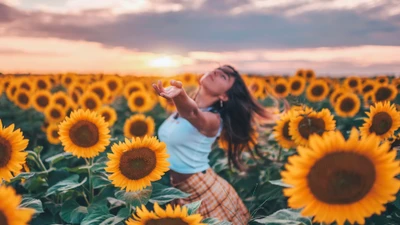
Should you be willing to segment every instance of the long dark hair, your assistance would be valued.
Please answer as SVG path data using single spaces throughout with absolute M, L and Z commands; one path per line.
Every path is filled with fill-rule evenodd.
M 223 65 L 217 69 L 220 70 L 229 76 L 235 78 L 234 84 L 227 92 L 228 100 L 223 103 L 222 108 L 219 101 L 213 104 L 212 108 L 220 112 L 221 117 L 223 121 L 223 129 L 220 136 L 224 141 L 228 143 L 228 157 L 229 167 L 232 168 L 232 164 L 241 171 L 246 170 L 241 161 L 241 155 L 244 149 L 250 149 L 250 144 L 255 144 L 256 140 L 252 140 L 253 133 L 257 132 L 254 127 L 255 120 L 256 116 L 265 119 L 272 119 L 272 114 L 264 109 L 264 107 L 252 96 L 240 74 L 236 69 L 229 65 Z

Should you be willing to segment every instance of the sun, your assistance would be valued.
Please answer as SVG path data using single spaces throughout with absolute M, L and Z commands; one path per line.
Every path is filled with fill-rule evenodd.
M 150 67 L 162 68 L 175 67 L 179 66 L 179 62 L 178 62 L 170 57 L 171 56 L 163 56 L 154 59 L 148 62 Z

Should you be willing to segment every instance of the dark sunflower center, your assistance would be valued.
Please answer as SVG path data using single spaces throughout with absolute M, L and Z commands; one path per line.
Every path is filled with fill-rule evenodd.
M 11 89 L 11 93 L 14 97 L 14 95 L 17 89 L 17 87 L 13 86 Z
M 53 130 L 51 133 L 52 137 L 55 138 L 59 138 L 59 135 L 57 130 Z
M 100 88 L 94 88 L 93 90 L 94 94 L 95 92 L 97 96 L 98 95 L 100 99 L 103 99 L 105 95 L 104 91 Z
M 132 93 L 137 91 L 140 89 L 137 87 L 131 87 L 129 90 L 129 94 L 133 94 Z
M 377 80 L 379 81 L 377 82 L 381 83 L 385 83 L 386 79 L 385 78 L 381 78 Z
M 295 91 L 300 89 L 301 85 L 302 84 L 298 81 L 294 81 L 291 85 L 291 89 Z
M 47 87 L 47 83 L 42 80 L 40 80 L 37 82 L 37 86 L 40 88 L 38 89 L 46 89 Z
M 349 112 L 353 110 L 356 104 L 354 100 L 351 98 L 345 98 L 345 100 L 344 98 L 340 104 L 340 107 L 341 111 L 345 112 Z
M 111 117 L 109 113 L 108 112 L 104 112 L 103 114 L 102 112 L 102 115 L 104 118 L 107 123 L 109 121 Z
M 307 72 L 306 75 L 307 78 L 312 78 L 313 77 L 313 73 L 311 72 Z
M 65 79 L 65 83 L 68 84 L 70 84 L 72 81 L 72 79 L 68 77 Z
M 366 93 L 372 90 L 373 89 L 373 85 L 367 84 L 369 85 L 365 85 L 362 90 L 363 93 Z
M 287 92 L 286 91 L 286 86 L 282 84 L 278 84 L 277 86 L 276 84 L 275 91 L 280 94 Z
M 76 104 L 79 100 L 78 95 L 75 93 L 77 92 L 73 92 L 71 96 L 72 99 Z
M 135 98 L 134 103 L 136 106 L 140 106 L 139 107 L 144 105 L 144 99 L 141 97 L 137 97 L 138 98 Z
M 342 94 L 343 96 L 343 93 L 337 93 L 339 94 L 335 94 L 337 95 L 335 96 L 333 101 L 334 101 L 335 104 L 337 100 Z
M 136 137 L 141 137 L 148 133 L 148 127 L 146 122 L 144 121 L 136 121 L 130 125 L 130 129 L 129 130 L 132 135 Z
M 18 101 L 23 104 L 28 104 L 29 100 L 29 97 L 24 93 L 20 93 L 18 96 Z
M 359 83 L 355 80 L 350 80 L 349 82 L 349 86 L 352 87 L 352 88 L 357 86 L 358 84 Z
M 31 89 L 30 85 L 29 85 L 26 83 L 22 83 L 20 87 L 23 89 L 25 89 L 29 91 Z
M 116 90 L 118 85 L 117 84 L 115 81 L 110 81 L 107 83 L 110 90 L 112 91 Z
M 320 96 L 324 93 L 324 89 L 325 90 L 323 86 L 319 85 L 317 85 L 313 87 L 311 91 L 312 95 L 315 96 Z
M 284 137 L 288 140 L 291 140 L 291 136 L 289 134 L 289 122 L 291 121 L 287 121 L 287 123 L 286 121 L 282 129 L 282 133 Z
M 52 109 L 50 113 L 50 114 L 52 118 L 56 118 L 56 119 L 61 117 L 61 114 L 58 109 Z
M 373 118 L 372 119 L 372 123 L 369 130 L 371 133 L 373 132 L 379 135 L 385 134 L 387 132 L 391 129 L 393 122 L 393 121 L 390 115 L 386 112 L 380 112 L 376 114 L 375 114 Z
M 252 85 L 252 89 L 255 93 L 256 92 L 260 89 L 259 88 L 257 84 L 253 84 L 255 85 Z
M 0 211 L 0 224 L 3 225 L 8 225 L 9 224 L 8 221 L 7 217 L 6 217 L 2 211 Z
M 138 149 L 128 150 L 122 154 L 120 162 L 119 168 L 122 174 L 126 177 L 132 180 L 137 180 L 143 178 L 147 176 L 155 169 L 157 161 L 156 162 L 156 157 L 155 152 L 147 148 L 140 148 Z
M 376 101 L 383 101 L 389 99 L 392 94 L 392 90 L 388 88 L 384 87 L 380 87 L 376 92 L 375 95 Z
M 397 89 L 400 90 L 400 84 L 399 82 L 396 86 Z
M 71 128 L 69 132 L 69 136 L 74 144 L 81 147 L 91 147 L 97 144 L 99 140 L 99 131 L 97 127 L 94 123 L 88 121 L 82 120 L 81 121 L 77 121 Z
M 308 139 L 311 134 L 315 133 L 319 135 L 322 135 L 325 130 L 325 123 L 323 119 L 319 118 L 308 117 L 304 117 L 300 122 L 298 128 L 300 134 L 303 138 Z
M 66 107 L 67 104 L 65 99 L 61 97 L 59 99 L 58 97 L 55 101 L 57 105 L 58 104 L 64 107 Z
M 47 106 L 49 103 L 49 98 L 45 96 L 39 96 L 36 100 L 36 102 L 39 106 L 43 108 Z
M 325 203 L 334 204 L 347 204 L 356 202 L 362 199 L 370 190 L 374 184 L 376 176 L 374 164 L 367 157 L 351 152 L 334 152 L 325 156 L 316 162 L 310 170 L 307 179 L 311 192 L 317 199 Z
M 191 76 L 190 75 L 186 75 L 184 78 L 185 81 L 188 82 L 191 80 Z
M 0 168 L 2 168 L 6 166 L 11 158 L 12 152 L 12 147 L 9 141 L 5 139 L 2 137 L 0 137 Z M 1 218 L 0 220 L 1 222 Z
M 86 107 L 91 110 L 95 109 L 97 106 L 97 105 L 96 101 L 90 98 L 86 100 L 85 103 Z

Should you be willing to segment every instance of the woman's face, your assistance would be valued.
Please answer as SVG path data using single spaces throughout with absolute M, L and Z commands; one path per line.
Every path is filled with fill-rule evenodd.
M 234 77 L 230 76 L 229 76 L 220 69 L 216 68 L 218 69 L 216 69 L 205 74 L 201 77 L 200 82 L 201 87 L 208 91 L 211 95 L 215 96 L 219 96 L 223 95 L 233 86 L 235 79 Z M 230 71 L 234 72 L 228 67 L 227 67 L 222 68 L 226 71 Z

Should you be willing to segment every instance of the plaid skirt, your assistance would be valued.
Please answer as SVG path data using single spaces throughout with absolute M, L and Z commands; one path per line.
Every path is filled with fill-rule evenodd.
M 192 195 L 186 198 L 173 200 L 172 204 L 177 204 L 182 206 L 189 203 L 202 200 L 200 207 L 197 212 L 205 218 L 213 217 L 222 221 L 226 221 L 230 222 L 234 225 L 247 225 L 250 218 L 250 213 L 233 187 L 224 179 L 218 175 L 210 168 L 205 171 L 207 173 L 200 172 L 193 175 L 179 183 L 175 184 L 171 178 L 171 185 L 175 188 Z

